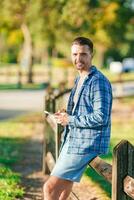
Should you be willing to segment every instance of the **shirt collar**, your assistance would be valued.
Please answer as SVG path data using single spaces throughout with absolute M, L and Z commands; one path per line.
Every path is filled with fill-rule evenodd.
M 97 68 L 93 65 L 89 68 L 89 72 L 87 77 L 86 80 L 93 74 L 97 71 Z M 80 77 L 79 75 L 75 80 L 75 84 L 77 84 L 78 80 L 79 82 Z
M 88 76 L 89 76 L 97 71 L 96 67 L 92 65 L 89 69 L 89 73 Z

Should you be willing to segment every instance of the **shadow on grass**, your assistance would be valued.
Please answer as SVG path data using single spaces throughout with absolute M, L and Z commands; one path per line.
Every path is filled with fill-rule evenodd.
M 108 181 L 104 180 L 106 179 L 104 178 L 98 174 L 95 170 L 90 167 L 88 167 L 85 172 L 85 175 L 90 177 L 92 181 L 98 184 L 99 184 L 100 187 L 106 192 L 109 197 L 111 197 L 111 185 Z M 108 154 L 106 155 L 101 155 L 100 157 L 107 162 L 107 161 L 111 163 L 113 155 L 112 156 L 113 148 L 115 148 L 111 145 L 113 144 L 110 145 L 110 150 Z
M 23 139 L 17 138 L 1 137 L 0 138 L 0 163 L 1 163 L 7 166 L 10 166 L 15 163 L 22 158 L 20 156 L 21 146 L 24 144 L 25 140 Z
M 111 196 L 111 184 L 106 181 L 102 176 L 98 175 L 98 173 L 90 167 L 88 167 L 85 172 L 85 175 L 90 177 L 92 181 L 96 183 L 106 192 L 109 197 Z
M 34 140 L 30 140 L 29 138 L 25 139 L 19 138 L 1 137 L 0 138 L 0 164 L 4 164 L 5 166 L 9 167 L 15 171 L 20 173 L 23 175 L 27 175 L 32 173 L 36 171 L 40 171 L 42 166 L 42 146 L 41 142 Z

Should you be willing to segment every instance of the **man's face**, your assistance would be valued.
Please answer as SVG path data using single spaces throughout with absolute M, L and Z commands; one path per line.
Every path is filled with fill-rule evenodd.
M 77 70 L 82 71 L 89 71 L 89 69 L 91 66 L 92 57 L 92 53 L 91 53 L 89 48 L 88 45 L 83 45 L 73 44 L 71 49 L 71 53 L 72 61 Z

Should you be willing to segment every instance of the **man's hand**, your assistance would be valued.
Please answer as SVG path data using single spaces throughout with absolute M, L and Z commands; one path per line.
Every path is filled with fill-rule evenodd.
M 60 111 L 56 113 L 55 112 L 54 116 L 57 123 L 63 125 L 61 126 L 66 126 L 68 124 L 69 120 L 69 116 L 66 112 Z

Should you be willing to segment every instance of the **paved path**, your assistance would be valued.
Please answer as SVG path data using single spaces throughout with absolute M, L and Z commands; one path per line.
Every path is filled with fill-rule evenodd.
M 0 120 L 2 120 L 17 116 L 23 114 L 27 112 L 40 111 L 42 112 L 43 110 L 44 104 L 43 106 L 45 92 L 43 91 L 45 90 L 29 90 L 25 91 L 19 90 L 13 91 L 9 90 L 11 91 L 0 91 Z
M 44 104 L 44 97 L 45 93 L 44 90 L 18 90 L 14 91 L 8 90 L 10 91 L 0 91 L 0 120 L 2 120 L 17 116 L 23 114 L 27 112 L 37 111 L 41 111 L 42 112 L 44 107 L 43 102 Z M 132 82 L 117 83 L 112 85 L 113 89 L 113 96 L 116 97 L 120 97 L 130 95 L 130 96 L 134 95 L 134 81 L 130 81 Z

